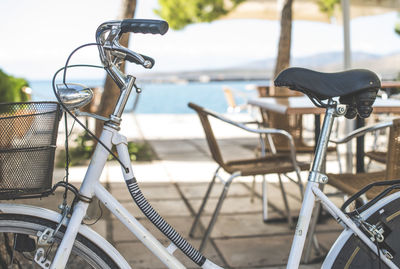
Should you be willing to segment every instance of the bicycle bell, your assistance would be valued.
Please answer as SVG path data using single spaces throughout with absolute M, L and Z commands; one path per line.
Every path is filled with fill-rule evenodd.
M 65 104 L 68 109 L 76 109 L 84 106 L 90 103 L 93 98 L 93 92 L 90 88 L 85 86 L 81 84 L 71 83 L 64 83 L 62 84 L 58 84 L 56 85 L 59 97 L 60 97 L 61 101 Z

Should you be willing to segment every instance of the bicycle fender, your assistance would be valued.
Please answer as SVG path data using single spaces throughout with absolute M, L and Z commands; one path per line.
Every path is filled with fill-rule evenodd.
M 333 264 L 335 261 L 337 256 L 341 251 L 343 247 L 349 238 L 353 235 L 353 231 L 350 229 L 345 229 L 338 237 L 328 253 L 322 265 L 321 269 L 327 269 L 332 268 Z M 361 213 L 362 219 L 366 219 L 379 209 L 391 202 L 395 200 L 400 198 L 400 191 L 390 195 L 382 199 L 368 209 Z
M 42 218 L 51 221 L 59 223 L 58 222 L 62 219 L 62 215 L 56 212 L 51 210 L 30 205 L 16 204 L 6 204 L 0 203 L 0 214 L 18 214 Z M 100 235 L 92 229 L 87 226 L 82 224 L 79 229 L 79 233 L 98 246 L 101 246 L 102 249 L 112 257 L 116 264 L 121 268 L 131 268 L 127 262 L 121 254 L 106 240 Z M 68 218 L 63 221 L 63 225 L 67 225 L 69 220 Z

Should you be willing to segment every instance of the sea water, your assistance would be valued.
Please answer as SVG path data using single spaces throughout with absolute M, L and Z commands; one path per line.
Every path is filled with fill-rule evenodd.
M 139 94 L 139 99 L 135 111 L 136 113 L 159 114 L 176 114 L 195 113 L 192 109 L 188 108 L 187 103 L 192 102 L 220 113 L 226 113 L 228 106 L 223 91 L 223 87 L 227 86 L 234 90 L 235 100 L 237 104 L 242 104 L 246 102 L 246 99 L 257 96 L 256 85 L 268 85 L 269 81 L 215 81 L 204 83 L 199 82 L 175 83 L 160 83 L 138 82 L 138 86 L 142 88 L 142 93 Z M 30 81 L 30 86 L 32 89 L 32 100 L 36 101 L 43 100 L 57 100 L 54 96 L 50 81 Z M 80 83 L 90 87 L 103 86 L 103 80 L 77 80 L 73 83 Z M 126 111 L 132 111 L 137 94 L 133 93 L 128 102 L 126 107 Z

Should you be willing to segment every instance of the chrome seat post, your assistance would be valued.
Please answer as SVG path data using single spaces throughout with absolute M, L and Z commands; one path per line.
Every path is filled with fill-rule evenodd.
M 335 117 L 341 116 L 345 114 L 346 110 L 346 105 L 338 105 L 331 98 L 328 103 L 324 120 L 319 138 L 318 139 L 316 150 L 308 179 L 310 181 L 320 183 L 326 183 L 328 179 L 324 173 L 324 169 L 327 152 L 329 140 L 333 125 Z
M 338 104 L 333 100 L 329 99 L 327 104 L 323 104 L 326 109 L 326 113 L 318 141 L 314 159 L 310 171 L 300 212 L 292 245 L 288 262 L 287 268 L 297 268 L 300 262 L 307 234 L 310 233 L 310 238 L 312 241 L 313 233 L 313 229 L 310 225 L 311 218 L 316 199 L 313 189 L 318 188 L 319 184 L 323 184 L 327 183 L 328 179 L 324 172 L 325 163 L 329 139 L 332 129 L 335 117 L 344 115 L 346 112 L 346 105 Z M 306 256 L 310 245 L 306 246 Z

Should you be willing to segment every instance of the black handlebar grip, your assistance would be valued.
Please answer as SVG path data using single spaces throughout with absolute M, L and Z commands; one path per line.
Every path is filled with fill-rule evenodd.
M 125 60 L 129 61 L 130 62 L 135 63 L 139 65 L 141 65 L 143 64 L 139 62 L 136 57 L 133 56 L 129 54 L 127 54 L 125 58 Z M 152 58 L 151 57 L 140 54 L 145 60 L 150 62 L 151 63 L 151 67 L 148 68 L 152 68 L 154 66 L 155 62 L 156 61 Z
M 167 22 L 165 21 L 160 20 L 140 19 L 126 19 L 121 22 L 121 34 L 124 33 L 128 32 L 139 33 L 147 34 L 147 33 L 164 35 L 168 30 L 169 26 Z

